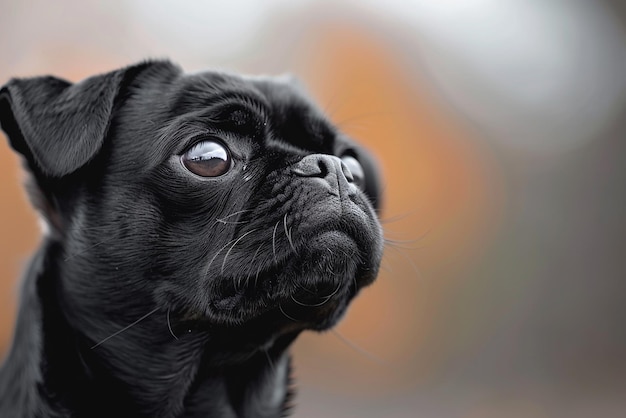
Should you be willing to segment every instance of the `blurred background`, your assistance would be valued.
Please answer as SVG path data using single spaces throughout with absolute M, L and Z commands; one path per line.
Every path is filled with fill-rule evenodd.
M 626 46 L 624 2 L 595 0 L 327 0 L 206 1 L 142 0 L 89 2 L 78 0 L 0 0 L 0 84 L 15 76 L 52 74 L 74 81 L 146 58 L 171 58 L 189 71 L 212 68 L 254 74 L 292 73 L 302 79 L 331 119 L 376 154 L 385 175 L 384 228 L 389 241 L 379 281 L 362 293 L 335 332 L 303 335 L 294 346 L 298 417 L 626 417 Z M 0 140 L 0 354 L 9 346 L 15 314 L 18 279 L 41 236 L 37 219 L 22 190 L 24 172 L 5 140 Z

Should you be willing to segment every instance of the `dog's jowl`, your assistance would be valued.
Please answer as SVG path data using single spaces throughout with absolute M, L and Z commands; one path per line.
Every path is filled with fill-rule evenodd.
M 291 78 L 250 78 L 212 71 L 187 75 L 169 61 L 147 62 L 94 77 L 75 84 L 51 76 L 11 80 L 0 90 L 0 123 L 12 148 L 22 157 L 29 176 L 30 199 L 47 224 L 46 233 L 24 276 L 13 344 L 0 372 L 0 417 L 276 417 L 285 415 L 291 402 L 290 345 L 303 330 L 325 330 L 336 324 L 357 292 L 376 278 L 382 251 L 382 233 L 377 214 L 380 198 L 379 177 L 368 153 L 334 127 Z

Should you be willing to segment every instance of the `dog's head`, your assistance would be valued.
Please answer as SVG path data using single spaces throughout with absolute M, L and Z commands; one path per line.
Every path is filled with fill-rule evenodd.
M 0 92 L 0 120 L 13 148 L 23 155 L 35 183 L 34 202 L 50 224 L 50 238 L 59 248 L 59 259 L 53 263 L 61 280 L 60 295 L 71 314 L 93 341 L 99 340 L 98 321 L 116 321 L 121 323 L 157 307 L 168 313 L 186 328 L 192 323 L 231 327 L 250 322 L 279 333 L 285 330 L 324 329 L 333 325 L 357 291 L 375 279 L 382 254 L 382 236 L 377 214 L 380 198 L 379 179 L 370 155 L 335 128 L 290 79 L 248 78 L 213 72 L 185 75 L 169 62 L 149 62 L 91 78 L 76 84 L 50 77 L 11 80 Z

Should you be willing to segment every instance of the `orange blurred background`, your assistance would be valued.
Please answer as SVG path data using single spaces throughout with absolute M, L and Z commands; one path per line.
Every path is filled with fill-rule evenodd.
M 216 68 L 252 74 L 290 72 L 301 78 L 334 122 L 376 154 L 383 170 L 385 195 L 383 217 L 387 245 L 381 275 L 376 283 L 361 294 L 335 332 L 303 335 L 294 346 L 298 417 L 552 417 L 624 416 L 626 409 L 625 255 L 626 174 L 625 165 L 626 54 L 623 11 L 619 2 L 512 0 L 508 2 L 484 0 L 448 1 L 289 1 L 175 2 L 171 0 L 113 0 L 108 2 L 0 0 L 0 84 L 12 77 L 51 74 L 74 81 L 149 57 L 169 57 L 189 71 Z M 19 277 L 40 237 L 37 217 L 25 198 L 20 161 L 3 139 L 0 146 L 0 353 L 8 349 L 15 315 Z

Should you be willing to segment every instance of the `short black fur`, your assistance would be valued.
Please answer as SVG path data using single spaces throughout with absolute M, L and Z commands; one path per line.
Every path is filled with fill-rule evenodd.
M 288 347 L 303 330 L 326 330 L 336 323 L 358 291 L 376 278 L 382 253 L 382 232 L 377 216 L 380 199 L 379 179 L 374 162 L 367 152 L 336 129 L 292 80 L 285 78 L 253 78 L 215 72 L 186 75 L 168 61 L 146 62 L 94 77 L 75 84 L 52 77 L 10 80 L 0 91 L 0 123 L 14 149 L 22 155 L 32 179 L 28 192 L 50 228 L 25 275 L 12 348 L 0 371 L 0 416 L 23 417 L 196 417 L 277 417 L 286 415 L 291 383 Z M 207 142 L 221 149 L 230 164 L 219 177 L 202 177 L 188 170 L 181 156 L 198 144 Z M 347 155 L 357 159 L 365 176 L 360 184 L 340 158 Z

